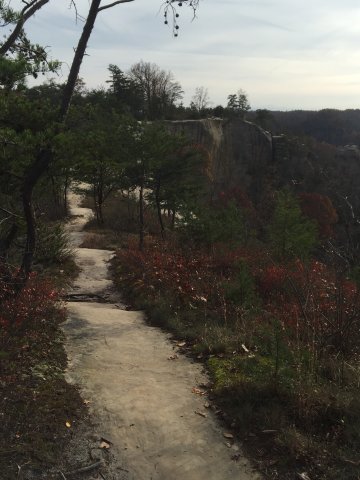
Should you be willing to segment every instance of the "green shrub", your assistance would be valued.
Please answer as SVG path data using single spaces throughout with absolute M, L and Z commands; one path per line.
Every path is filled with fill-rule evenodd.
M 268 238 L 274 254 L 279 258 L 284 259 L 297 258 L 307 259 L 318 242 L 318 233 L 315 223 L 302 215 L 300 207 L 294 195 L 285 190 L 277 192 L 275 209 L 272 221 L 268 228 Z
M 256 290 L 255 281 L 253 277 L 247 264 L 243 260 L 239 264 L 238 272 L 234 280 L 224 285 L 226 299 L 232 302 L 237 305 L 241 306 L 247 309 L 251 309 L 259 305 L 259 299 Z
M 61 264 L 70 259 L 73 255 L 73 251 L 69 244 L 69 239 L 64 227 L 61 223 L 47 224 L 43 223 L 39 223 L 37 229 L 37 243 L 35 255 L 35 263 L 40 264 L 47 267 L 56 264 Z

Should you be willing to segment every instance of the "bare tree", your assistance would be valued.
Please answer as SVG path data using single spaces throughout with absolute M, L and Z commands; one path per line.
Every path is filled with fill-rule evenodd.
M 140 61 L 132 66 L 128 73 L 129 78 L 140 88 L 143 94 L 145 105 L 145 114 L 147 118 L 154 119 L 163 118 L 171 107 L 182 98 L 183 92 L 180 84 L 174 80 L 173 74 L 162 69 L 154 63 Z
M 205 109 L 209 106 L 210 102 L 208 91 L 208 89 L 203 86 L 198 86 L 200 87 L 196 87 L 195 92 L 192 98 L 190 106 L 194 109 L 201 114 Z

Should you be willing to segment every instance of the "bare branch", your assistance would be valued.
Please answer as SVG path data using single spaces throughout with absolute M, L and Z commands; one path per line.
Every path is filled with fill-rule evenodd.
M 21 12 L 21 16 L 22 15 L 34 5 L 39 0 L 32 0 L 29 2 L 22 0 L 22 4 L 23 2 L 25 5 L 22 10 Z
M 10 217 L 14 217 L 23 218 L 17 214 L 14 213 L 2 207 L 0 207 L 0 210 L 8 215 L 10 215 L 9 219 Z
M 110 8 L 119 4 L 127 3 L 135 1 L 133 0 L 118 0 L 110 4 L 106 5 L 103 6 L 98 9 L 98 13 L 99 12 L 106 9 Z
M 178 7 L 185 6 L 190 7 L 193 11 L 193 21 L 196 17 L 196 12 L 198 8 L 199 4 L 199 0 L 183 0 L 179 3 L 178 0 L 165 0 L 161 8 L 164 12 L 164 19 L 165 17 L 164 23 L 167 24 L 172 21 L 172 25 L 173 33 L 174 37 L 177 37 L 179 28 L 178 19 L 180 15 L 175 5 L 180 6 Z M 172 17 L 171 21 L 168 17 Z
M 73 7 L 75 11 L 75 16 L 76 24 L 78 20 L 85 21 L 85 18 L 81 15 L 78 12 L 77 6 L 75 0 L 70 0 L 69 8 L 70 10 L 72 6 Z
M 10 215 L 9 217 L 7 217 L 1 220 L 0 222 L 0 226 L 4 223 L 12 218 Z

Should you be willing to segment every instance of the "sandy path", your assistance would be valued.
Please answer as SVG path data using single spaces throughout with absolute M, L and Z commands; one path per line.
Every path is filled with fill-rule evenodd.
M 260 478 L 251 468 L 237 445 L 227 446 L 223 433 L 211 411 L 204 409 L 206 397 L 192 393 L 192 389 L 208 381 L 200 365 L 180 354 L 168 335 L 156 328 L 146 325 L 142 312 L 124 311 L 111 287 L 107 266 L 112 253 L 108 251 L 77 248 L 76 253 L 78 263 L 82 271 L 74 286 L 74 293 L 98 295 L 114 303 L 68 302 L 69 318 L 65 326 L 69 363 L 68 378 L 79 385 L 85 398 L 90 401 L 90 406 L 103 436 L 112 442 L 111 450 L 117 458 L 120 467 L 113 479 L 144 480 L 255 480 Z M 71 195 L 71 210 L 73 215 L 78 215 L 69 223 L 69 229 L 74 246 L 78 247 L 83 239 L 82 227 L 91 211 L 78 207 L 79 196 Z M 230 458 L 240 452 L 240 459 L 236 462 Z M 206 419 L 194 412 L 206 412 Z M 168 359 L 176 353 L 178 357 L 172 361 Z

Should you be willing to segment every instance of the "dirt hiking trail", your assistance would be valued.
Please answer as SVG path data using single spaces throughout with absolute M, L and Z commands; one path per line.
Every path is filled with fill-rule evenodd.
M 109 443 L 115 462 L 112 479 L 141 480 L 259 480 L 260 476 L 254 472 L 237 444 L 223 436 L 225 429 L 220 426 L 210 409 L 206 409 L 207 396 L 199 394 L 200 386 L 209 382 L 201 366 L 179 352 L 177 346 L 170 340 L 170 336 L 159 329 L 147 325 L 142 312 L 126 311 L 112 286 L 108 270 L 108 262 L 114 253 L 103 250 L 79 248 L 85 234 L 81 230 L 93 212 L 79 206 L 81 197 L 71 193 L 70 203 L 72 218 L 68 225 L 69 232 L 81 272 L 70 293 L 72 301 L 68 303 L 69 318 L 64 327 L 67 339 L 66 349 L 69 357 L 68 380 L 79 385 L 84 399 L 89 401 L 90 412 L 95 419 L 99 433 Z

